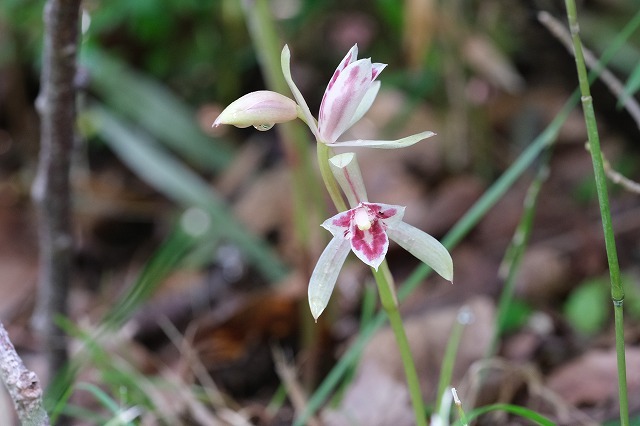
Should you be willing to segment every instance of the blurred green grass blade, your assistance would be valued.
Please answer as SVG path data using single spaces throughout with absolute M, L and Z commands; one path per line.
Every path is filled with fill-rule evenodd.
M 165 144 L 193 165 L 203 170 L 219 171 L 228 166 L 233 156 L 232 150 L 220 140 L 206 135 L 200 129 L 195 119 L 195 113 L 188 106 L 169 91 L 166 87 L 155 81 L 134 71 L 124 63 L 95 48 L 83 50 L 80 63 L 90 71 L 91 88 L 110 109 L 117 111 L 146 130 L 159 141 Z
M 125 359 L 116 354 L 109 353 L 101 343 L 107 338 L 103 335 L 107 329 L 101 328 L 90 332 L 83 329 L 69 319 L 61 317 L 60 325 L 68 335 L 76 339 L 82 343 L 81 349 L 69 363 L 74 371 L 78 371 L 90 362 L 101 377 L 101 384 L 109 387 L 112 393 L 117 394 L 124 388 L 127 392 L 128 404 L 144 407 L 150 412 L 154 412 L 158 409 L 151 396 L 151 389 L 157 389 L 159 384 L 153 381 L 139 371 Z M 123 411 L 118 408 L 115 414 L 119 414 Z M 166 424 L 178 424 L 174 421 Z M 72 384 L 68 389 L 73 390 Z
M 209 214 L 215 231 L 238 246 L 259 271 L 270 281 L 280 281 L 286 274 L 286 268 L 263 241 L 248 233 L 229 211 L 224 201 L 216 197 L 213 189 L 203 179 L 162 149 L 144 134 L 137 132 L 120 119 L 101 107 L 95 105 L 87 113 L 87 118 L 93 127 L 121 159 L 125 163 L 145 181 L 169 198 L 185 207 L 197 206 Z
M 436 410 L 441 408 L 444 395 L 447 389 L 451 384 L 455 362 L 465 326 L 473 321 L 473 314 L 468 306 L 463 306 L 458 313 L 455 321 L 450 332 L 450 336 L 446 347 L 440 371 L 440 376 L 437 389 L 436 403 L 435 404 Z
M 543 426 L 555 426 L 555 423 L 538 413 L 527 408 L 510 404 L 495 404 L 478 408 L 471 411 L 466 414 L 466 420 L 469 422 L 480 416 L 491 412 L 502 411 L 510 413 L 529 420 L 535 424 Z M 463 422 L 459 420 L 454 423 L 454 426 L 463 426 Z
M 517 277 L 528 245 L 534 222 L 538 199 L 541 189 L 549 174 L 549 164 L 552 153 L 552 147 L 549 147 L 541 156 L 537 172 L 527 191 L 523 204 L 523 212 L 517 227 L 500 266 L 500 274 L 504 279 L 504 283 L 497 306 L 496 321 L 491 342 L 489 346 L 486 358 L 494 356 L 497 350 L 499 339 L 504 333 L 508 325 L 507 321 L 509 313 L 513 313 L 510 309 L 513 305 Z
M 94 411 L 94 410 L 82 407 L 81 406 L 69 403 L 64 408 L 62 414 L 68 418 L 76 419 L 77 420 L 87 422 L 88 424 L 103 425 L 107 423 L 108 419 L 103 415 Z
M 113 414 L 117 414 L 120 410 L 118 403 L 111 398 L 108 394 L 101 389 L 95 385 L 88 383 L 83 382 L 76 385 L 77 390 L 84 390 L 91 394 L 101 405 L 109 410 Z
M 174 229 L 147 263 L 134 283 L 107 314 L 104 321 L 105 325 L 112 328 L 118 328 L 126 321 L 141 304 L 151 296 L 160 284 L 180 263 L 184 258 L 194 247 L 199 240 L 184 232 L 180 223 L 177 223 Z M 213 239 L 217 237 L 209 232 L 205 237 Z
M 624 90 L 622 94 L 618 100 L 618 107 L 621 106 L 625 99 L 634 95 L 640 88 L 640 62 L 633 70 L 626 83 L 625 82 Z

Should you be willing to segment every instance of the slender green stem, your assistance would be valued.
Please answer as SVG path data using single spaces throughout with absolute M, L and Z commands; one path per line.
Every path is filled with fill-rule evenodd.
M 332 149 L 325 144 L 317 141 L 317 155 L 320 172 L 326 188 L 338 212 L 349 210 L 341 194 L 339 186 L 334 176 L 333 175 L 328 162 L 329 158 L 332 154 Z
M 372 269 L 374 277 L 376 281 L 382 305 L 389 319 L 390 324 L 395 336 L 402 360 L 414 412 L 416 423 L 419 426 L 426 426 L 426 418 L 424 410 L 424 404 L 418 376 L 413 359 L 409 343 L 398 307 L 397 297 L 395 296 L 394 284 L 391 278 L 386 260 L 385 259 L 377 271 Z
M 594 171 L 608 260 L 611 283 L 611 294 L 614 307 L 616 344 L 620 406 L 620 418 L 622 426 L 629 426 L 628 401 L 627 393 L 623 314 L 624 289 L 621 280 L 609 204 L 604 167 L 595 115 L 580 37 L 576 6 L 574 0 L 565 0 L 570 31 L 572 38 L 581 94 L 582 105 L 587 129 L 590 150 Z

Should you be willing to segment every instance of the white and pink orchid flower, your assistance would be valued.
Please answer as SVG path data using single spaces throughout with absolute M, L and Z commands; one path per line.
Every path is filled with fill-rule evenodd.
M 293 120 L 298 117 L 306 122 L 318 142 L 334 147 L 366 147 L 392 149 L 406 147 L 435 135 L 435 132 L 427 131 L 396 140 L 356 140 L 338 141 L 339 137 L 364 116 L 374 102 L 380 87 L 380 82 L 376 80 L 387 64 L 372 63 L 370 58 L 357 59 L 358 49 L 357 44 L 352 47 L 336 69 L 327 86 L 321 103 L 318 120 L 313 117 L 304 98 L 292 79 L 290 67 L 290 49 L 284 45 L 281 56 L 281 64 L 284 77 L 294 96 L 296 102 L 276 92 L 268 91 L 252 92 L 238 99 L 228 106 L 213 123 L 214 128 L 224 123 L 244 128 L 252 125 L 259 130 L 269 130 L 274 124 Z
M 417 258 L 429 266 L 446 280 L 453 281 L 453 264 L 451 256 L 445 247 L 430 235 L 402 221 L 405 207 L 385 204 L 368 202 L 360 171 L 353 153 L 344 153 L 330 159 L 331 169 L 353 208 L 327 219 L 322 226 L 332 233 L 333 237 L 321 255 L 311 276 L 308 291 L 309 304 L 313 316 L 316 320 L 327 306 L 341 267 L 350 251 L 366 264 L 377 270 L 387 254 L 390 238 Z
M 370 58 L 357 60 L 358 48 L 356 43 L 350 50 L 341 62 L 334 73 L 325 91 L 321 104 L 317 124 L 304 98 L 292 79 L 290 67 L 290 51 L 286 44 L 282 51 L 281 58 L 281 65 L 284 76 L 301 111 L 302 116 L 318 141 L 330 146 L 384 148 L 389 149 L 407 147 L 436 134 L 428 131 L 397 140 L 388 141 L 382 140 L 359 140 L 338 141 L 339 137 L 364 116 L 374 102 L 381 84 L 376 79 L 386 65 L 381 63 L 372 63 Z

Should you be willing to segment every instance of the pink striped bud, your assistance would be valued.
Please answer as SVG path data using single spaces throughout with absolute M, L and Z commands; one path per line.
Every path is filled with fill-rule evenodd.
M 252 126 L 259 130 L 267 130 L 277 123 L 281 123 L 293 120 L 297 118 L 297 104 L 293 100 L 278 93 L 270 91 L 256 91 L 245 95 L 230 104 L 218 117 L 213 124 L 213 127 L 217 127 L 222 124 L 229 124 L 241 128 Z

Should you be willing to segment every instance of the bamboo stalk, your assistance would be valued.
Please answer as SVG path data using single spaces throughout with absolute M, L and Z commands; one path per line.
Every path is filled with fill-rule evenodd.
M 624 334 L 623 313 L 624 290 L 621 280 L 610 210 L 603 159 L 600 146 L 599 136 L 586 68 L 583 50 L 579 34 L 579 26 L 576 6 L 574 0 L 565 0 L 570 31 L 573 44 L 581 95 L 581 99 L 588 135 L 589 145 L 594 171 L 603 228 L 611 282 L 611 295 L 614 307 L 616 348 L 617 358 L 620 416 L 621 426 L 629 425 Z

